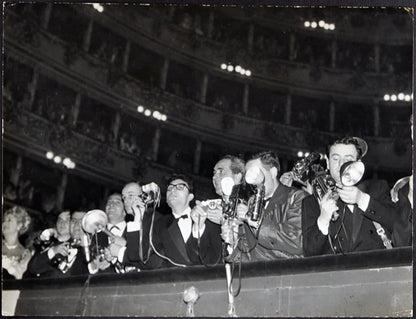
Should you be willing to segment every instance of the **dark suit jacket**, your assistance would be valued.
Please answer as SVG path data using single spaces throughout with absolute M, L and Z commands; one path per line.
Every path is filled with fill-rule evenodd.
M 75 275 L 88 274 L 87 262 L 85 256 L 83 247 L 77 247 L 78 251 L 74 262 L 69 270 L 65 274 L 55 266 L 53 265 L 57 257 L 56 255 L 51 261 L 47 255 L 47 251 L 42 252 L 38 251 L 34 255 L 28 265 L 28 268 L 24 276 L 25 278 L 32 277 L 48 277 L 61 278 L 70 276 Z M 58 242 L 53 245 L 61 244 Z
M 410 203 L 408 199 L 409 187 L 408 183 L 400 189 L 398 193 L 398 200 L 396 204 L 396 208 L 398 209 L 398 217 L 394 225 L 393 234 L 392 238 L 394 247 L 408 246 L 412 246 L 412 218 L 413 212 Z
M 198 239 L 193 237 L 192 233 L 185 244 L 177 222 L 173 215 L 169 214 L 162 219 L 158 225 L 158 229 L 157 236 L 154 237 L 156 245 L 156 248 L 160 253 L 169 258 L 174 262 L 179 264 L 188 265 L 214 264 L 219 262 L 221 258 L 222 241 L 220 236 L 221 230 L 220 226 L 208 220 L 206 222 L 206 227 L 204 232 L 198 243 Z M 164 266 L 173 266 L 173 264 L 165 262 Z
M 152 269 L 159 268 L 163 265 L 163 260 L 155 254 L 149 242 L 149 235 L 152 222 L 153 210 L 149 208 L 144 215 L 142 223 L 143 231 L 142 245 L 143 249 L 143 259 L 140 259 L 139 249 L 140 245 L 140 231 L 128 232 L 126 226 L 123 236 L 127 241 L 125 254 L 124 255 L 122 264 L 126 266 L 134 266 L 141 269 Z M 108 247 L 108 236 L 102 232 L 96 234 L 99 246 L 104 247 Z M 157 225 L 162 215 L 155 210 L 155 217 L 153 221 L 154 225 Z M 113 271 L 115 267 L 110 267 L 111 271 Z M 94 246 L 94 237 L 92 243 Z M 92 249 L 96 249 L 93 246 Z
M 370 201 L 367 210 L 363 211 L 354 204 L 354 213 L 350 211 L 346 204 L 339 199 L 337 203 L 338 207 L 339 218 L 335 221 L 330 222 L 328 235 L 323 235 L 319 229 L 317 224 L 317 220 L 320 215 L 320 210 L 319 205 L 315 197 L 311 195 L 305 198 L 302 205 L 302 221 L 303 243 L 304 255 L 309 256 L 327 254 L 333 253 L 329 240 L 329 235 L 336 253 L 371 250 L 385 248 L 381 239 L 372 221 L 375 221 L 382 225 L 388 236 L 392 233 L 393 227 L 397 212 L 393 204 L 390 199 L 389 189 L 386 181 L 375 180 L 361 182 L 357 187 L 364 192 L 370 195 Z

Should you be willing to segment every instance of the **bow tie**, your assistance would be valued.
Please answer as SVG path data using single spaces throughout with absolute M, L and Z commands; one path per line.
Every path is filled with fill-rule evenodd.
M 182 219 L 184 219 L 184 220 L 188 218 L 189 218 L 189 216 L 185 214 L 186 215 L 183 215 L 177 218 L 178 221 Z
M 120 228 L 118 226 L 114 225 L 112 227 L 111 225 L 110 232 L 114 229 L 120 230 Z

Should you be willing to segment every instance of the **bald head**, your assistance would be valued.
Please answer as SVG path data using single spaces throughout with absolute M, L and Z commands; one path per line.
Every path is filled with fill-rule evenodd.
M 125 211 L 129 214 L 133 215 L 134 213 L 132 207 L 132 206 L 136 200 L 137 201 L 140 197 L 140 196 L 143 192 L 141 187 L 138 183 L 134 182 L 132 182 L 125 185 L 122 191 L 122 197 Z

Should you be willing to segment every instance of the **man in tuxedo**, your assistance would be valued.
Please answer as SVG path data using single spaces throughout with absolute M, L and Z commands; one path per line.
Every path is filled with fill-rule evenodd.
M 340 169 L 345 162 L 358 161 L 366 154 L 368 148 L 367 144 L 363 139 L 356 137 L 342 137 L 328 147 L 328 161 L 329 173 L 335 181 L 339 198 L 333 197 L 333 193 L 330 189 L 319 201 L 312 195 L 305 198 L 302 205 L 302 227 L 304 255 L 309 256 L 336 253 L 342 253 L 367 250 L 389 248 L 391 244 L 388 237 L 392 230 L 396 214 L 394 206 L 390 199 L 388 186 L 385 181 L 375 180 L 361 182 L 354 186 L 343 186 L 341 182 Z
M 157 254 L 163 255 L 170 265 L 179 266 L 184 266 L 200 264 L 213 264 L 219 261 L 221 252 L 221 248 L 220 227 L 208 220 L 202 233 L 198 228 L 190 217 L 191 211 L 190 202 L 194 199 L 193 188 L 193 182 L 187 175 L 181 174 L 174 174 L 169 178 L 166 195 L 167 204 L 172 209 L 172 214 L 164 217 L 159 225 L 158 236 L 155 236 Z
M 124 257 L 124 264 L 133 265 L 141 269 L 151 269 L 160 268 L 164 264 L 163 259 L 155 254 L 150 241 L 155 234 L 154 230 L 162 215 L 155 209 L 156 202 L 146 205 L 143 199 L 144 193 L 141 186 L 136 182 L 132 182 L 125 185 L 122 191 L 122 197 L 125 211 L 130 218 L 132 217 L 133 221 L 127 223 L 127 228 L 126 238 L 127 240 Z M 155 191 L 159 191 L 159 187 L 155 184 L 151 183 Z M 152 229 L 152 236 L 149 235 Z M 157 197 L 154 193 L 153 197 Z
M 28 266 L 28 270 L 25 277 L 64 277 L 74 275 L 87 274 L 88 272 L 85 251 L 81 243 L 81 237 L 83 233 L 81 226 L 81 221 L 86 212 L 75 212 L 71 215 L 69 211 L 65 211 L 59 214 L 58 219 L 56 223 L 56 227 L 44 230 L 35 240 L 35 244 L 38 250 L 32 258 Z
M 122 197 L 119 193 L 114 193 L 108 197 L 105 208 L 105 212 L 108 218 L 108 222 L 105 227 L 113 236 L 109 236 L 103 232 L 98 232 L 93 236 L 91 250 L 94 257 L 88 266 L 90 273 L 96 273 L 100 270 L 114 271 L 120 273 L 136 270 L 133 266 L 129 264 L 126 252 L 127 247 L 127 239 L 129 232 L 134 232 L 137 228 L 137 223 L 133 222 L 127 223 L 125 219 L 126 215 L 124 208 Z

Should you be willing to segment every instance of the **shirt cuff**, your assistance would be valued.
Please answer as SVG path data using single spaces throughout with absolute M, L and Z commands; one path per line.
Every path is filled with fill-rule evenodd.
M 369 205 L 370 199 L 370 195 L 363 193 L 359 203 L 357 203 L 359 208 L 364 212 L 366 211 Z
M 48 249 L 47 254 L 49 259 L 52 260 L 55 255 L 52 249 Z
M 135 222 L 131 221 L 133 222 L 128 222 L 127 225 L 127 232 L 129 232 L 140 231 L 141 229 L 141 224 L 137 222 Z
M 117 258 L 120 263 L 123 263 L 124 255 L 126 250 L 126 246 L 122 247 L 121 247 L 118 253 L 118 257 Z
M 196 227 L 192 226 L 192 236 L 195 238 L 201 238 L 204 232 L 206 227 L 205 228 L 205 223 L 202 228 L 198 232 L 198 227 Z
M 318 217 L 317 222 L 318 227 L 319 229 L 323 235 L 328 235 L 329 225 L 329 223 L 325 223 L 321 221 L 320 217 Z

